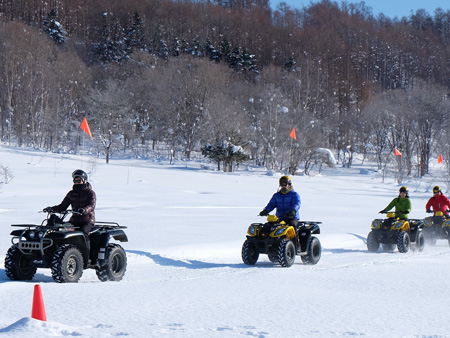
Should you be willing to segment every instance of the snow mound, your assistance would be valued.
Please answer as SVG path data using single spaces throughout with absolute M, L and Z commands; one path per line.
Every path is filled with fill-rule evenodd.
M 31 318 L 23 318 L 3 329 L 0 329 L 0 333 L 14 333 L 16 338 L 22 333 L 24 337 L 39 336 L 79 336 L 84 334 L 80 330 L 71 327 L 60 323 L 42 321 Z

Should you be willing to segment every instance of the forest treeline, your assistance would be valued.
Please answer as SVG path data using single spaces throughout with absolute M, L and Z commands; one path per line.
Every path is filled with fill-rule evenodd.
M 363 2 L 353 4 L 323 0 L 301 9 L 292 8 L 283 3 L 272 11 L 267 0 L 49 0 L 0 0 L 0 91 L 1 141 L 12 144 L 32 146 L 57 152 L 77 152 L 82 142 L 107 158 L 119 152 L 131 153 L 137 156 L 149 156 L 158 149 L 165 149 L 171 158 L 188 159 L 206 149 L 240 149 L 248 156 L 237 157 L 272 169 L 308 172 L 314 166 L 327 161 L 321 148 L 332 149 L 341 165 L 351 166 L 354 152 L 377 160 L 379 169 L 384 170 L 394 162 L 399 181 L 403 176 L 428 174 L 430 158 L 441 153 L 447 162 L 450 157 L 450 139 L 448 134 L 450 75 L 450 12 L 437 9 L 431 14 L 422 9 L 407 17 L 393 19 L 382 15 L 375 16 Z M 86 116 L 95 140 L 85 139 L 79 125 Z M 393 157 L 393 148 L 399 149 L 404 157 Z M 296 130 L 297 140 L 289 137 L 292 128 Z M 228 162 L 223 170 L 232 170 Z

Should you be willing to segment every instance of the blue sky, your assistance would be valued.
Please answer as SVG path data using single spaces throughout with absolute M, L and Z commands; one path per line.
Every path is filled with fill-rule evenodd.
M 376 17 L 380 12 L 391 18 L 397 16 L 400 18 L 403 16 L 410 16 L 411 10 L 414 14 L 417 9 L 423 9 L 427 10 L 429 14 L 433 15 L 436 8 L 440 7 L 445 11 L 450 10 L 450 0 L 364 0 L 366 5 L 372 8 L 372 12 Z M 270 0 L 271 8 L 276 8 L 279 3 L 283 1 L 292 7 L 299 9 L 309 5 L 312 1 L 314 3 L 319 1 L 303 0 Z M 348 0 L 349 3 L 359 3 L 359 0 L 353 1 Z M 340 4 L 341 0 L 332 0 Z

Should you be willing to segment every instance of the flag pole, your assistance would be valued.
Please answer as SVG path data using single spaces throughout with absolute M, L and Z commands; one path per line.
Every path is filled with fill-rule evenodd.
M 90 136 L 93 141 L 93 137 L 88 124 L 86 117 L 84 117 L 84 118 L 80 126 L 80 127 L 84 132 L 85 133 Z M 84 138 L 83 136 L 82 143 L 82 152 L 81 150 L 82 156 L 82 163 L 83 161 L 83 151 L 85 146 L 84 142 Z
M 291 163 L 290 162 L 292 155 L 293 142 L 293 138 L 291 138 L 290 147 L 288 162 L 288 170 L 287 174 L 292 174 L 289 172 Z
M 296 140 L 295 127 L 294 127 L 291 132 L 289 136 L 291 137 L 291 141 L 289 153 L 288 162 L 288 174 L 290 174 L 289 170 L 290 168 L 291 163 L 290 162 L 292 155 L 293 144 L 293 140 Z

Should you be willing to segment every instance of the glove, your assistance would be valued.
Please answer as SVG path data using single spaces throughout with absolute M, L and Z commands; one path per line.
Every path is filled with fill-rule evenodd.
M 53 207 L 47 207 L 42 210 L 42 211 L 47 213 L 51 213 L 53 211 L 52 208 Z
M 427 209 L 426 212 L 428 213 L 432 213 L 434 212 L 430 209 Z
M 83 213 L 84 215 L 85 209 L 81 208 L 80 208 L 79 208 L 75 210 L 76 212 L 82 215 Z
M 268 209 L 266 209 L 262 210 L 259 214 L 261 216 L 266 216 L 270 213 L 266 210 Z
M 294 218 L 296 215 L 296 211 L 294 210 L 292 210 L 288 212 L 287 216 L 290 218 Z

